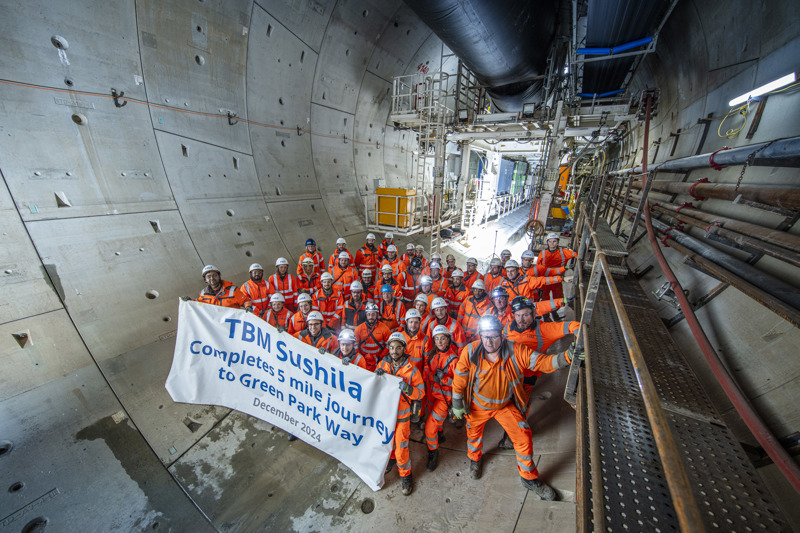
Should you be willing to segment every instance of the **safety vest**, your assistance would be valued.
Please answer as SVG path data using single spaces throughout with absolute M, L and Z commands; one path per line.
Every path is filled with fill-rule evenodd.
M 476 300 L 474 296 L 469 296 L 463 303 L 458 314 L 458 319 L 464 330 L 468 340 L 477 335 L 477 328 L 479 319 L 486 313 L 491 305 L 490 299 L 485 295 L 481 300 Z
M 197 301 L 199 302 L 231 308 L 244 308 L 248 302 L 247 296 L 235 285 L 232 282 L 221 280 L 221 285 L 219 290 L 215 292 L 208 287 L 208 286 L 201 291 Z
M 474 282 L 479 279 L 483 279 L 483 277 L 477 270 L 470 274 L 466 271 L 464 271 L 464 276 L 463 283 L 470 291 Z
M 380 244 L 379 247 L 380 252 L 382 257 L 386 256 L 388 246 L 395 244 L 393 240 L 387 242 L 387 240 L 383 239 Z
M 445 294 L 449 286 L 449 284 L 446 278 L 440 276 L 439 279 L 432 280 L 432 292 L 436 293 L 440 297 L 444 297 Z
M 433 348 L 431 339 L 424 332 L 425 330 L 420 327 L 416 334 L 412 336 L 405 327 L 402 332 L 405 337 L 407 342 L 406 349 L 406 353 L 409 357 L 409 361 L 417 367 L 421 373 L 424 369 L 425 360 L 433 353 Z
M 382 270 L 384 265 L 389 265 L 392 269 L 392 275 L 396 277 L 402 272 L 406 270 L 406 266 L 400 258 L 396 257 L 394 261 L 390 261 L 384 258 L 380 266 Z
M 447 316 L 444 324 L 440 324 L 438 320 L 433 316 L 428 325 L 427 334 L 433 340 L 433 331 L 436 326 L 441 325 L 445 326 L 450 331 L 451 337 L 451 343 L 460 348 L 461 348 L 467 344 L 465 334 L 463 328 L 457 321 L 451 317 Z
M 333 268 L 331 273 L 334 278 L 333 286 L 346 298 L 349 298 L 350 294 L 350 286 L 352 282 L 358 280 L 358 274 L 354 267 L 350 266 L 342 270 L 337 263 Z
M 323 289 L 319 288 L 312 296 L 312 305 L 313 309 L 317 310 L 323 315 L 324 321 L 324 325 L 333 330 L 338 329 L 338 323 L 337 308 L 340 295 L 336 289 L 332 287 L 330 295 L 326 295 Z
M 406 304 L 406 308 L 412 303 L 417 292 L 419 275 L 416 276 L 407 270 L 401 273 L 398 280 L 401 286 L 402 296 L 403 300 Z
M 305 273 L 298 274 L 298 292 L 303 291 L 307 292 L 309 294 L 313 294 L 321 286 L 320 275 L 314 271 L 309 278 Z
M 503 326 L 505 326 L 514 320 L 513 314 L 510 305 L 506 305 L 505 309 L 500 314 L 496 308 L 493 304 L 489 309 L 486 314 L 491 315 L 497 316 Z
M 379 306 L 380 313 L 379 316 L 379 320 L 388 327 L 390 331 L 394 331 L 398 330 L 400 322 L 404 317 L 405 312 L 405 308 L 402 302 L 395 298 L 389 305 L 381 299 Z
M 562 338 L 577 331 L 580 326 L 580 322 L 573 321 L 555 322 L 535 322 L 535 325 L 521 331 L 517 326 L 515 321 L 513 321 L 504 327 L 503 336 L 509 340 L 514 341 L 540 352 L 547 350 L 553 343 Z
M 255 309 L 259 313 L 267 307 L 269 306 L 270 290 L 269 284 L 263 278 L 260 283 L 256 283 L 251 280 L 249 280 L 242 285 L 240 290 L 247 296 Z
M 460 287 L 449 286 L 445 294 L 444 298 L 448 305 L 448 312 L 452 315 L 457 315 L 459 309 L 464 300 L 469 297 L 469 291 L 463 283 Z
M 518 274 L 514 281 L 504 276 L 498 286 L 506 289 L 509 294 L 509 302 L 518 296 L 530 297 L 530 290 L 528 287 L 528 280 L 526 276 L 522 274 Z
M 352 297 L 345 300 L 342 298 L 339 303 L 340 307 L 339 311 L 340 325 L 343 328 L 347 328 L 353 330 L 360 324 L 366 321 L 365 309 L 366 301 L 363 297 L 360 304 L 357 308 L 353 306 Z
M 458 359 L 458 350 L 452 342 L 447 351 L 443 352 L 436 351 L 434 355 L 430 357 L 426 366 L 425 381 L 430 388 L 429 393 L 432 398 L 450 402 L 452 393 L 452 384 L 455 367 Z M 433 378 L 437 370 L 443 370 L 444 375 L 441 380 L 441 384 L 436 382 Z
M 289 313 L 286 307 L 283 307 L 280 312 L 276 313 L 271 307 L 267 307 L 261 314 L 261 318 L 268 323 L 277 328 L 278 327 L 287 328 L 288 324 Z
M 468 381 L 467 386 L 461 395 L 454 392 L 452 396 L 454 400 L 461 396 L 465 408 L 470 411 L 473 400 L 473 395 L 477 395 L 483 404 L 491 404 L 496 409 L 502 409 L 512 398 L 516 407 L 522 412 L 526 403 L 526 396 L 523 387 L 523 372 L 514 356 L 514 341 L 504 341 L 500 352 L 501 364 L 499 371 L 505 372 L 509 388 L 508 395 L 505 400 L 498 403 L 493 399 L 483 397 L 479 394 L 480 378 L 478 371 L 481 359 L 485 353 L 485 349 L 479 340 L 468 345 L 465 349 L 469 364 Z M 482 405 L 476 404 L 480 407 L 486 409 Z M 460 374 L 456 368 L 456 375 Z M 460 356 L 464 356 L 463 350 Z
M 351 359 L 350 363 L 355 365 L 366 370 L 367 368 L 366 361 L 364 357 L 359 353 L 357 348 L 355 346 L 353 350 L 347 357 Z M 338 346 L 331 354 L 338 358 L 341 359 L 346 356 L 342 355 L 341 346 Z
M 317 337 L 312 337 L 310 333 L 307 329 L 302 330 L 297 337 L 299 340 L 311 346 L 324 349 L 326 352 L 331 353 L 338 348 L 338 343 L 336 335 L 329 329 L 323 326 L 320 333 Z
M 298 311 L 290 317 L 287 327 L 288 332 L 293 336 L 298 337 L 299 333 L 307 328 L 307 323 L 306 316 L 300 311 Z
M 556 251 L 552 252 L 548 249 L 541 250 L 537 260 L 537 265 L 545 268 L 564 267 L 568 260 L 576 256 L 575 252 L 569 249 L 558 247 Z
M 378 361 L 388 353 L 387 342 L 391 332 L 384 324 L 379 321 L 371 328 L 365 321 L 358 325 L 354 331 L 359 344 L 359 351 L 363 354 L 367 361 L 367 368 L 373 371 Z
M 333 273 L 333 267 L 338 265 L 338 256 L 341 251 L 347 252 L 349 259 L 349 266 L 352 266 L 354 263 L 354 258 L 352 254 L 346 248 L 343 250 L 336 250 L 330 257 L 328 261 L 328 268 L 331 273 Z
M 313 272 L 319 275 L 325 271 L 325 266 L 324 257 L 318 251 L 311 254 L 307 251 L 306 251 L 298 258 L 297 275 L 300 276 L 303 274 L 302 263 L 303 259 L 310 258 L 314 261 Z
M 397 420 L 397 424 L 409 422 L 411 417 L 411 402 L 421 400 L 425 395 L 425 387 L 422 373 L 411 361 L 409 356 L 395 368 L 391 358 L 388 354 L 380 362 L 377 368 L 381 368 L 386 373 L 399 377 L 406 383 L 412 387 L 411 395 L 401 394 L 398 406 Z
M 361 273 L 366 269 L 371 269 L 374 275 L 381 260 L 381 251 L 378 247 L 369 248 L 366 244 L 357 251 L 355 260 L 356 266 Z
M 502 269 L 496 276 L 490 272 L 484 276 L 485 290 L 487 293 L 491 293 L 494 288 L 499 285 L 503 278 L 503 274 Z
M 297 278 L 293 275 L 288 273 L 283 277 L 276 273 L 269 277 L 270 294 L 280 293 L 285 298 L 285 306 L 291 310 L 294 310 L 295 306 L 295 297 L 298 287 L 298 283 Z

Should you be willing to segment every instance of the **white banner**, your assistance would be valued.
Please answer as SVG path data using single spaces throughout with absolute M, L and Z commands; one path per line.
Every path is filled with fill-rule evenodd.
M 173 364 L 165 387 L 175 402 L 225 406 L 251 415 L 283 429 L 344 463 L 375 492 L 383 485 L 383 474 L 391 451 L 400 394 L 398 377 L 387 375 L 380 377 L 353 364 L 345 366 L 333 355 L 319 351 L 286 333 L 281 333 L 255 315 L 240 310 L 193 302 L 179 303 L 179 320 Z

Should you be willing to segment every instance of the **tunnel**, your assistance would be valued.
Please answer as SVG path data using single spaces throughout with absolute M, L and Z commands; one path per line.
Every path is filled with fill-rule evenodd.
M 554 2 L 287 0 L 0 0 L 0 290 L 0 531 L 602 531 L 724 530 L 800 531 L 800 497 L 792 479 L 800 449 L 800 322 L 800 178 L 800 104 L 795 73 L 800 72 L 800 6 L 797 2 L 566 0 Z M 590 362 L 539 377 L 530 399 L 533 460 L 558 501 L 541 501 L 519 484 L 514 451 L 496 447 L 504 432 L 495 422 L 486 426 L 484 477 L 470 480 L 465 429 L 446 421 L 438 470 L 425 472 L 425 434 L 414 428 L 410 444 L 415 490 L 405 498 L 396 471 L 374 492 L 346 466 L 303 440 L 289 441 L 280 427 L 226 406 L 175 402 L 164 386 L 176 355 L 180 298 L 203 290 L 203 266 L 214 265 L 224 279 L 242 285 L 253 262 L 272 275 L 278 258 L 288 258 L 291 270 L 311 237 L 327 260 L 342 237 L 354 255 L 372 231 L 379 241 L 392 230 L 400 254 L 409 243 L 453 257 L 460 269 L 474 256 L 482 273 L 501 252 L 543 251 L 551 232 L 580 259 L 565 289 L 564 319 L 585 323 L 577 347 Z M 381 220 L 378 196 L 400 190 L 416 198 L 415 224 L 389 228 Z M 678 467 L 667 462 L 656 419 L 672 429 Z M 450 103 L 442 116 L 423 115 L 423 89 Z M 676 471 L 686 471 L 690 503 L 685 506 L 672 481 Z M 753 91 L 789 74 L 795 80 L 753 96 Z M 652 383 L 660 408 L 639 396 Z

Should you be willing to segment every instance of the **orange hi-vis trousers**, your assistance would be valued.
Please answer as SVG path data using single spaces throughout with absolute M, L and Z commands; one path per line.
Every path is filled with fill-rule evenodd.
M 411 430 L 410 425 L 410 408 L 409 413 L 399 418 L 395 429 L 395 433 L 393 441 L 393 449 L 389 458 L 396 460 L 399 474 L 402 478 L 411 474 L 411 463 L 409 449 L 409 442 Z M 402 422 L 399 420 L 405 420 Z
M 425 426 L 425 433 L 427 446 L 429 450 L 435 450 L 439 448 L 438 434 L 442 426 L 448 415 L 448 405 L 446 401 L 438 398 L 433 398 L 431 403 L 428 406 L 429 412 Z
M 483 433 L 486 422 L 493 418 L 502 426 L 512 441 L 516 454 L 518 469 L 521 477 L 530 480 L 539 478 L 538 471 L 533 463 L 532 433 L 524 417 L 511 402 L 499 409 L 493 410 L 486 410 L 473 402 L 471 406 L 471 413 L 465 416 L 467 423 L 466 429 L 468 457 L 475 462 L 481 459 L 483 442 Z

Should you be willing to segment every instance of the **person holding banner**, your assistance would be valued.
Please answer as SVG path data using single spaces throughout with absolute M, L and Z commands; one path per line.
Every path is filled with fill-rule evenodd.
M 338 346 L 337 337 L 332 331 L 323 326 L 323 315 L 318 311 L 311 311 L 306 318 L 307 328 L 298 333 L 297 338 L 301 341 L 320 350 L 320 352 L 327 352 L 332 353 Z
M 374 303 L 370 302 L 365 305 L 365 314 L 366 320 L 355 328 L 354 332 L 359 344 L 359 350 L 366 360 L 368 370 L 374 371 L 378 362 L 388 353 L 386 344 L 391 333 L 388 327 L 379 321 L 379 307 Z
M 353 330 L 360 324 L 366 320 L 365 307 L 367 302 L 364 298 L 362 284 L 357 280 L 351 282 L 349 286 L 349 296 L 342 296 L 339 301 L 339 307 L 338 311 L 341 327 Z
M 321 287 L 313 294 L 312 301 L 312 307 L 322 313 L 326 326 L 334 331 L 339 330 L 338 306 L 340 295 L 333 285 L 334 277 L 328 272 L 324 272 L 320 277 Z
M 197 300 L 199 302 L 231 308 L 241 308 L 252 312 L 252 305 L 247 295 L 231 282 L 221 279 L 221 273 L 219 269 L 212 265 L 206 265 L 202 271 L 202 276 L 207 285 L 201 292 Z M 187 295 L 180 298 L 184 301 L 191 300 Z
M 389 353 L 381 362 L 374 373 L 379 376 L 388 373 L 401 378 L 400 387 L 402 393 L 399 401 L 397 419 L 393 443 L 393 450 L 386 470 L 387 474 L 396 463 L 402 482 L 401 490 L 404 495 L 410 495 L 413 491 L 413 482 L 409 450 L 410 428 L 410 421 L 412 414 L 412 403 L 420 401 L 425 397 L 425 388 L 421 371 L 412 363 L 409 356 L 406 352 L 407 343 L 404 334 L 395 331 L 390 337 L 388 343 Z
M 487 421 L 493 418 L 503 427 L 511 439 L 516 453 L 518 469 L 523 486 L 544 500 L 555 500 L 555 491 L 539 479 L 538 471 L 533 462 L 532 433 L 522 412 L 526 407 L 526 399 L 523 384 L 523 369 L 551 373 L 568 366 L 571 362 L 573 348 L 555 355 L 545 355 L 519 343 L 506 340 L 502 337 L 503 326 L 495 315 L 486 315 L 479 321 L 478 330 L 480 339 L 462 348 L 456 367 L 452 386 L 453 412 L 455 418 L 467 417 L 467 444 L 471 475 L 475 479 L 480 479 L 482 472 L 483 431 Z
M 439 443 L 444 441 L 444 436 L 440 436 L 443 424 L 448 415 L 452 403 L 451 396 L 451 386 L 458 357 L 458 348 L 451 340 L 451 332 L 445 325 L 437 325 L 433 330 L 433 339 L 436 350 L 436 354 L 429 358 L 425 367 L 424 380 L 426 386 L 429 414 L 424 428 L 428 450 L 427 470 L 432 472 L 437 468 Z
M 357 340 L 354 332 L 348 329 L 343 329 L 338 336 L 338 341 L 339 347 L 330 353 L 342 360 L 343 365 L 353 364 L 368 371 L 366 360 L 359 352 L 356 345 Z
M 270 307 L 264 310 L 260 316 L 266 322 L 275 327 L 281 332 L 285 330 L 288 327 L 289 313 L 284 304 L 285 304 L 284 297 L 279 293 L 274 293 L 270 298 Z
M 257 263 L 253 263 L 249 269 L 249 280 L 243 284 L 240 289 L 249 299 L 254 309 L 254 313 L 259 314 L 269 306 L 269 285 L 263 278 L 263 267 Z

